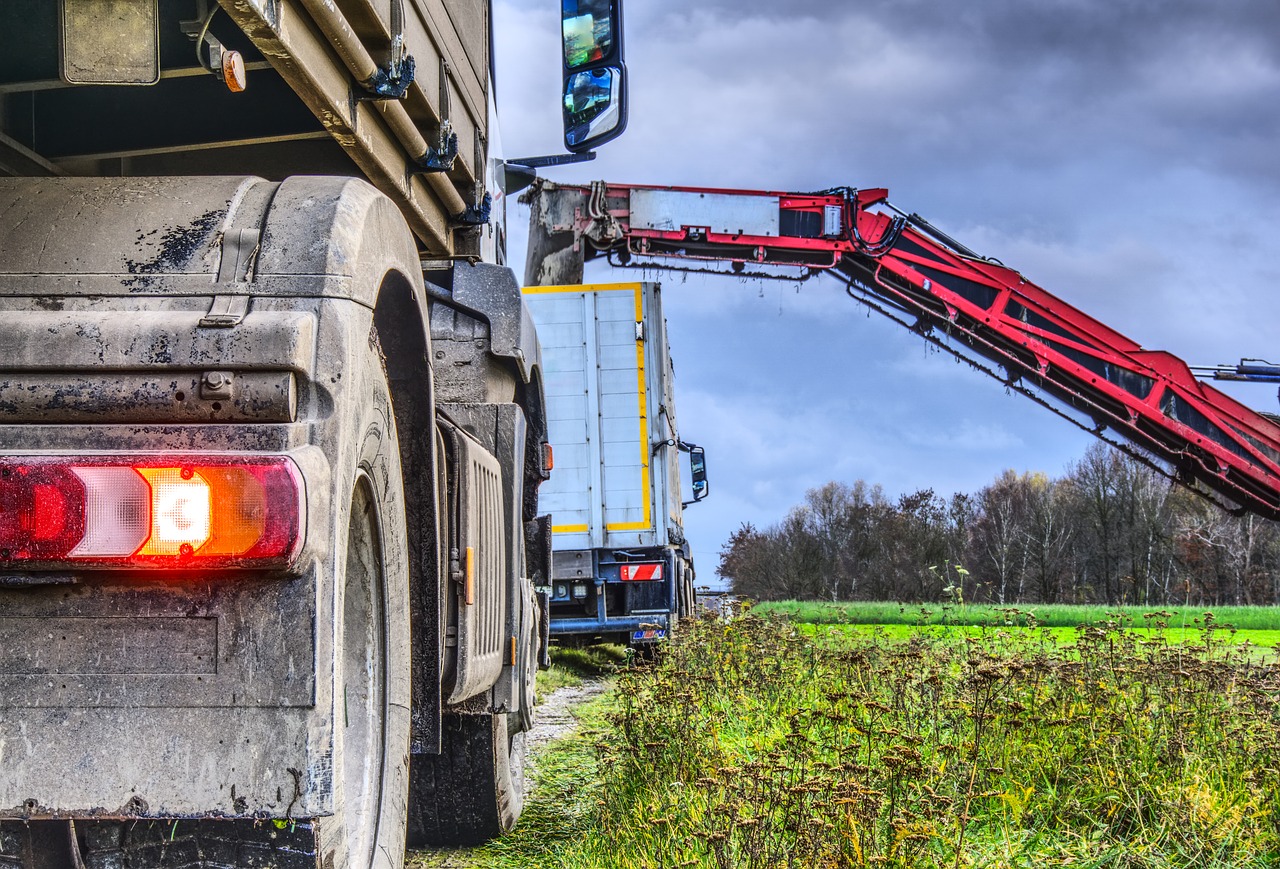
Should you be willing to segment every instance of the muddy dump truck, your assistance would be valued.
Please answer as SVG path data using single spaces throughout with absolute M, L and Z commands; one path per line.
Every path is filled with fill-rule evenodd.
M 549 436 L 554 450 L 555 471 L 543 488 L 543 506 L 552 516 L 553 564 L 549 588 L 549 637 L 565 642 L 608 641 L 650 648 L 694 608 L 694 564 L 684 530 L 683 509 L 709 494 L 704 448 L 683 440 L 677 423 L 674 378 L 659 285 L 651 282 L 562 286 L 526 286 L 524 292 L 543 342 Z
M 470 0 L 6 0 L 0 17 L 0 867 L 401 866 L 408 843 L 476 842 L 510 827 L 521 810 L 523 733 L 529 725 L 542 626 L 535 590 L 550 574 L 550 520 L 538 512 L 537 489 L 547 474 L 547 425 L 539 345 L 516 278 L 504 265 L 504 194 L 562 157 L 505 164 L 495 149 L 490 4 Z M 565 3 L 565 125 L 571 150 L 586 151 L 626 126 L 618 0 Z

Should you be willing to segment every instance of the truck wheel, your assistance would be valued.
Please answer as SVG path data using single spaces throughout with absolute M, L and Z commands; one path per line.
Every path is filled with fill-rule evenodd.
M 448 713 L 442 719 L 442 752 L 438 755 L 414 755 L 411 768 L 409 843 L 413 846 L 477 845 L 513 828 L 523 806 L 524 784 L 525 733 L 509 733 L 507 714 L 464 714 Z
M 335 817 L 320 820 L 320 863 L 348 869 L 400 869 L 405 859 L 411 695 L 408 546 L 400 453 L 385 370 L 374 345 L 366 368 L 370 400 L 361 422 L 346 525 L 344 569 L 336 581 L 333 700 Z
M 342 594 L 342 622 L 340 654 L 341 680 L 335 686 L 336 765 L 341 771 L 342 799 L 339 831 L 350 868 L 401 866 L 404 858 L 405 798 L 408 720 L 392 702 L 393 667 L 407 671 L 407 630 L 392 632 L 396 622 L 388 611 L 390 576 L 384 556 L 382 521 L 388 508 L 401 509 L 401 505 L 379 504 L 374 490 L 380 488 L 364 469 L 358 477 L 349 512 L 346 566 Z
M 674 632 L 679 620 L 686 618 L 689 614 L 689 604 L 687 594 L 688 573 L 686 563 L 678 557 L 675 561 L 675 589 L 676 605 L 672 620 L 672 632 Z

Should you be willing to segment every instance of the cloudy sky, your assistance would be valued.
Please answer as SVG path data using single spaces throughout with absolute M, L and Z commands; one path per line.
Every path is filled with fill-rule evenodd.
M 625 44 L 631 87 L 630 128 L 592 163 L 542 172 L 551 179 L 811 191 L 837 186 L 888 187 L 891 200 L 1151 348 L 1172 351 L 1193 364 L 1233 362 L 1244 356 L 1280 359 L 1280 5 L 1271 0 L 703 0 L 628 0 Z M 684 438 L 707 446 L 713 496 L 686 515 L 701 580 L 712 577 L 721 545 L 739 524 L 771 525 L 817 484 L 862 478 L 894 495 L 928 487 L 943 495 L 980 488 L 1005 468 L 1061 473 L 1090 444 L 1089 436 L 845 297 L 834 278 L 800 284 L 662 275 L 678 387 L 678 412 Z M 558 6 L 553 0 L 494 0 L 503 145 L 508 157 L 560 152 Z M 1229 391 L 1255 408 L 1278 410 L 1274 387 L 1247 384 Z M 511 208 L 513 262 L 523 264 L 527 208 Z M 638 272 L 589 269 L 588 280 L 634 280 Z

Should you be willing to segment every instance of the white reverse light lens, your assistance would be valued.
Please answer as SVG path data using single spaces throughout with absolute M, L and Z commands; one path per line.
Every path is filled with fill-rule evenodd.
M 85 515 L 85 535 L 67 555 L 74 557 L 111 557 L 132 555 L 146 540 L 151 529 L 150 505 L 151 495 L 147 482 L 130 467 L 74 467 L 69 469 L 84 483 L 86 492 Z

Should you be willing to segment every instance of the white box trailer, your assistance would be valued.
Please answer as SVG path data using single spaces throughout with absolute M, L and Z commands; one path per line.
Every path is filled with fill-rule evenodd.
M 537 327 L 543 351 L 549 440 L 553 447 L 555 468 L 540 490 L 542 508 L 552 515 L 553 565 L 550 593 L 550 631 L 553 636 L 602 637 L 639 643 L 660 639 L 692 607 L 694 570 L 683 526 L 683 507 L 707 495 L 703 449 L 680 439 L 675 410 L 674 381 L 658 284 L 645 282 L 524 288 L 525 297 Z M 693 491 L 688 502 L 682 500 L 681 455 L 689 456 L 687 475 Z

